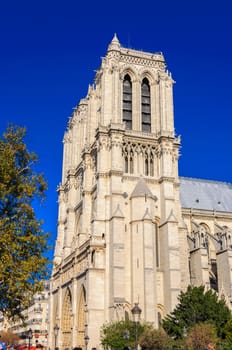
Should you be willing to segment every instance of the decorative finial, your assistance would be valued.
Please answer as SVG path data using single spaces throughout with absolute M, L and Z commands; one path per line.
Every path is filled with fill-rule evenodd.
M 108 50 L 106 51 L 115 50 L 119 50 L 120 48 L 120 43 L 117 37 L 116 33 L 115 33 L 113 38 L 111 42 L 108 47 Z

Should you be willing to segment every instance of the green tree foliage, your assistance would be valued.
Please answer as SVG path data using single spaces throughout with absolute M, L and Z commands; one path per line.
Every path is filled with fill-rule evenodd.
M 143 349 L 152 350 L 162 350 L 169 349 L 172 343 L 171 339 L 163 329 L 155 329 L 151 327 L 147 327 L 141 335 L 139 339 L 139 343 L 140 345 Z
M 230 311 L 226 305 L 224 300 L 219 300 L 216 293 L 214 291 L 210 290 L 205 291 L 204 286 L 196 287 L 189 286 L 186 292 L 181 292 L 178 298 L 179 302 L 174 310 L 165 318 L 163 322 L 163 326 L 167 333 L 172 336 L 176 338 L 182 338 L 184 326 L 188 329 L 194 326 L 199 323 L 207 322 L 210 323 L 215 324 L 217 331 L 218 336 L 221 337 L 223 333 L 223 328 L 226 323 L 231 317 Z
M 45 278 L 47 274 L 47 259 L 44 255 L 47 250 L 47 235 L 42 228 L 42 222 L 37 219 L 32 205 L 37 201 L 45 199 L 45 192 L 47 188 L 47 184 L 42 174 L 37 173 L 32 169 L 37 159 L 36 154 L 28 151 L 24 140 L 26 132 L 25 128 L 14 126 L 9 126 L 0 140 L 0 296 L 0 311 L 5 316 L 9 318 L 22 317 L 21 312 L 23 308 L 28 307 L 32 297 L 35 293 L 41 290 L 42 286 L 41 280 Z
M 185 342 L 185 347 L 188 349 L 193 349 L 198 350 L 207 349 L 209 344 L 211 343 L 215 346 L 218 340 L 217 337 L 216 327 L 211 324 L 203 323 L 198 323 L 190 329 Z
M 231 347 L 229 348 L 232 349 L 232 317 L 226 324 L 224 328 L 225 338 L 227 345 Z
M 134 322 L 127 320 L 129 321 L 121 321 L 112 323 L 104 324 L 101 329 L 101 336 L 100 334 L 101 341 L 102 346 L 103 344 L 104 349 L 113 349 L 122 350 L 126 347 L 134 348 L 135 346 L 135 326 Z M 145 324 L 138 323 L 138 340 L 140 336 L 149 325 Z

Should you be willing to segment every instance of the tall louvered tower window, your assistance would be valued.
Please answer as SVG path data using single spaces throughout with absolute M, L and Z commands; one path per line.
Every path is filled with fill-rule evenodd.
M 151 115 L 150 96 L 150 87 L 149 82 L 147 78 L 144 78 L 142 82 L 141 91 L 141 100 L 142 120 L 142 131 L 149 132 L 151 132 Z
M 123 82 L 123 122 L 127 123 L 126 124 L 126 129 L 132 129 L 132 84 L 130 76 L 128 75 L 129 74 L 125 75 Z

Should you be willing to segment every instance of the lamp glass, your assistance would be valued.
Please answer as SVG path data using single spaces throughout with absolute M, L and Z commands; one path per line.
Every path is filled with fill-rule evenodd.
M 54 328 L 54 333 L 56 337 L 58 334 L 59 328 L 57 324 L 56 324 Z
M 32 331 L 31 327 L 28 331 L 28 338 L 31 339 L 32 337 Z
M 141 313 L 142 311 L 140 307 L 139 308 L 138 303 L 135 303 L 135 304 L 131 311 L 132 313 L 134 322 L 139 322 Z
M 87 334 L 84 338 L 86 346 L 87 346 L 87 345 L 89 341 L 89 336 Z

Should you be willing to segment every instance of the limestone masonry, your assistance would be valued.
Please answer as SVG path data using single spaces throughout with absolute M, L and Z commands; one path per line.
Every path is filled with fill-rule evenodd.
M 179 293 L 189 285 L 204 285 L 215 290 L 224 297 L 230 307 L 232 278 L 232 185 L 224 183 L 178 177 L 178 163 L 180 138 L 175 135 L 173 109 L 173 79 L 166 69 L 165 59 L 161 53 L 149 53 L 123 48 L 115 35 L 97 72 L 94 83 L 89 89 L 86 97 L 81 99 L 68 123 L 64 138 L 64 147 L 62 181 L 58 189 L 59 201 L 58 228 L 51 285 L 49 320 L 50 336 L 48 347 L 53 348 L 57 346 L 61 350 L 76 347 L 85 348 L 85 339 L 89 338 L 88 349 L 101 348 L 99 334 L 101 326 L 107 322 L 130 318 L 132 308 L 137 301 L 142 310 L 141 319 L 152 323 L 158 328 L 161 319 L 175 307 Z M 53 331 L 56 324 L 59 328 L 57 338 Z

